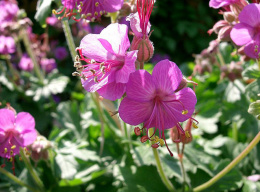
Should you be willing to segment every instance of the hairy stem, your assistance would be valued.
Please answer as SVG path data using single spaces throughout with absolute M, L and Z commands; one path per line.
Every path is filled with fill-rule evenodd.
M 244 150 L 241 154 L 236 157 L 231 163 L 220 172 L 211 179 L 205 183 L 193 189 L 194 192 L 201 191 L 205 189 L 206 189 L 212 185 L 220 179 L 225 175 L 234 167 L 252 150 L 257 144 L 260 140 L 260 131 L 251 142 Z
M 159 155 L 159 154 L 156 148 L 152 148 L 154 156 L 156 162 L 157 170 L 162 180 L 162 181 L 167 188 L 170 192 L 174 192 L 175 190 L 175 188 L 174 187 L 165 174 L 162 167 L 161 161 Z M 153 128 L 151 128 L 147 131 L 149 131 L 149 135 L 153 135 L 154 131 Z M 154 144 L 154 141 L 151 141 L 152 144 Z
M 25 156 L 23 148 L 20 148 L 20 154 L 24 163 L 25 163 L 25 165 L 32 177 L 35 182 L 35 183 L 38 187 L 41 192 L 44 192 L 45 190 L 44 186 L 41 180 L 32 166 L 30 160 Z
M 39 192 L 39 191 L 30 186 L 23 182 L 17 177 L 11 173 L 0 167 L 0 173 L 1 173 L 6 176 L 13 181 L 21 186 L 25 187 L 31 191 L 34 192 Z
M 77 55 L 76 50 L 75 44 L 73 38 L 69 24 L 67 20 L 62 20 L 62 25 L 63 29 L 66 39 L 71 55 L 73 61 L 74 63 L 74 59 L 76 56 Z
M 28 34 L 24 29 L 20 32 L 22 33 L 22 37 L 26 50 L 32 61 L 34 65 L 34 70 L 36 75 L 40 81 L 41 82 L 43 83 L 44 78 L 42 73 L 41 72 L 36 56 L 31 46 L 31 43 L 28 36 Z

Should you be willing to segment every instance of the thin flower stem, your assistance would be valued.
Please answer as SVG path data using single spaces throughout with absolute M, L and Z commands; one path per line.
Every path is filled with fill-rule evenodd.
M 105 122 L 104 117 L 103 110 L 100 104 L 100 101 L 97 93 L 95 93 L 95 97 L 96 103 L 99 113 L 100 111 L 99 119 L 100 117 L 101 129 L 101 136 L 100 149 L 99 156 L 103 156 L 102 155 L 104 148 L 105 139 L 104 132 L 104 120 Z
M 221 66 L 224 66 L 225 64 L 225 62 L 223 57 L 221 53 L 219 52 L 218 51 L 217 56 L 220 62 Z
M 44 186 L 41 180 L 38 176 L 36 172 L 32 166 L 28 158 L 25 156 L 23 148 L 20 148 L 20 154 L 24 163 L 25 163 L 25 165 L 32 177 L 39 189 L 39 191 L 44 192 L 45 190 Z
M 0 167 L 0 173 L 4 174 L 6 176 L 13 181 L 21 186 L 25 187 L 31 191 L 34 192 L 39 192 L 39 191 L 30 186 L 23 182 L 17 177 L 11 173 Z
M 161 161 L 159 155 L 159 154 L 156 148 L 152 148 L 155 160 L 156 160 L 156 164 L 158 172 L 164 184 L 170 192 L 174 192 L 175 190 L 175 188 L 174 187 L 165 174 L 162 167 Z M 147 131 L 149 131 L 149 135 L 153 135 L 154 131 L 153 128 L 151 128 Z M 154 144 L 154 141 L 151 141 L 152 144 Z
M 73 61 L 74 63 L 74 59 L 76 56 L 77 55 L 76 50 L 75 44 L 73 38 L 69 24 L 67 20 L 62 20 L 62 25 L 63 29 L 66 39 L 71 55 Z
M 34 65 L 34 69 L 35 73 L 40 81 L 41 82 L 43 83 L 44 78 L 42 73 L 41 72 L 36 56 L 31 46 L 31 43 L 28 36 L 28 34 L 24 29 L 20 32 L 22 33 L 22 37 L 26 50 L 32 61 Z
M 231 163 L 215 176 L 211 179 L 205 183 L 193 189 L 194 192 L 196 192 L 201 191 L 206 189 L 212 185 L 220 179 L 226 174 L 242 160 L 253 148 L 257 145 L 260 140 L 260 131 L 251 142 L 244 150 L 241 154 L 236 157 Z

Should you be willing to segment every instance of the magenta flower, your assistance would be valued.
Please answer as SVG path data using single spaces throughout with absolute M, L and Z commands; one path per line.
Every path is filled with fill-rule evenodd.
M 0 18 L 0 25 L 3 22 L 8 21 L 12 21 L 13 19 L 17 14 L 19 9 L 16 3 L 14 2 L 16 1 L 6 0 L 1 0 L 0 3 L 0 9 L 2 14 Z
M 52 59 L 45 58 L 41 59 L 40 63 L 41 67 L 44 71 L 48 73 L 52 71 L 52 70 L 57 68 L 57 65 L 55 59 Z
M 260 20 L 255 18 L 260 18 L 260 5 L 258 4 L 250 4 L 245 7 L 239 15 L 239 19 L 240 23 L 236 24 L 231 31 L 230 35 L 232 40 L 236 45 L 241 46 L 245 45 L 244 51 L 246 55 L 252 58 L 259 58 L 260 35 Z
M 217 9 L 221 7 L 227 6 L 235 3 L 238 3 L 242 0 L 210 0 L 209 5 L 211 7 Z
M 64 47 L 57 47 L 54 52 L 55 56 L 57 59 L 61 60 L 65 59 L 68 55 L 67 49 Z
M 123 4 L 124 0 L 89 0 L 85 1 L 77 0 L 62 0 L 62 3 L 64 6 L 62 10 L 58 12 L 54 11 L 53 13 L 56 14 L 60 14 L 64 12 L 64 15 L 59 19 L 66 17 L 70 19 L 71 17 L 76 21 L 82 20 L 80 19 L 76 19 L 76 16 L 78 11 L 81 15 L 81 18 L 86 19 L 92 21 L 96 21 L 94 20 L 98 19 L 104 14 L 108 12 L 115 12 L 121 9 L 121 8 Z M 77 12 L 72 11 L 76 9 L 77 9 Z
M 164 130 L 176 126 L 179 134 L 185 134 L 179 122 L 182 122 L 190 118 L 194 111 L 196 102 L 197 102 L 196 96 L 193 90 L 189 88 L 184 88 L 176 92 L 183 78 L 181 71 L 176 64 L 168 60 L 163 60 L 156 64 L 151 76 L 146 70 L 139 70 L 131 74 L 126 89 L 126 96 L 122 101 L 119 108 L 119 114 L 123 121 L 131 125 L 138 125 L 143 123 L 143 129 L 146 129 L 146 134 L 149 128 L 155 127 L 155 131 L 159 129 L 159 138 L 164 140 L 166 144 Z M 146 139 L 151 139 L 146 136 L 144 136 Z M 168 148 L 171 155 L 172 154 Z M 168 149 L 167 143 L 166 145 Z
M 137 55 L 137 51 L 133 51 L 127 52 L 128 48 L 130 47 L 130 43 L 128 37 L 128 30 L 127 26 L 115 23 L 116 24 L 111 24 L 107 27 L 99 34 L 89 34 L 85 36 L 82 40 L 78 49 L 80 56 L 76 58 L 75 66 L 81 74 L 73 73 L 82 77 L 82 84 L 85 89 L 90 92 L 94 92 L 96 91 L 102 96 L 107 99 L 114 100 L 121 98 L 125 91 L 126 84 L 128 81 L 130 74 L 135 71 L 135 63 Z M 79 66 L 77 59 L 87 62 L 87 65 Z
M 14 157 L 15 155 L 19 154 L 19 148 L 21 147 L 25 147 L 33 143 L 37 137 L 37 133 L 35 129 L 35 121 L 33 117 L 28 113 L 24 112 L 21 112 L 16 115 L 13 110 L 5 109 L 0 109 L 0 155 L 1 157 L 10 159 Z
M 21 70 L 28 71 L 32 71 L 34 67 L 34 65 L 31 59 L 27 54 L 23 54 L 23 55 L 18 65 L 18 66 Z
M 10 54 L 15 52 L 15 42 L 13 38 L 11 37 L 0 35 L 0 54 Z
M 104 14 L 108 12 L 115 12 L 121 9 L 122 6 L 124 2 L 124 0 L 87 0 L 89 1 L 84 1 L 82 2 L 81 13 L 83 18 L 92 21 L 94 21 L 99 18 Z

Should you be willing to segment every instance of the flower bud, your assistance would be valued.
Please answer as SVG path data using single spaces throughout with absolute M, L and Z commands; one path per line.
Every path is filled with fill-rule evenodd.
M 129 15 L 131 12 L 131 4 L 128 2 L 124 2 L 124 3 L 120 11 L 119 12 L 119 13 L 121 17 L 125 17 Z
M 245 6 L 249 4 L 244 0 L 240 0 L 240 2 L 236 3 L 230 5 L 230 8 L 233 13 L 238 16 Z
M 234 22 L 237 18 L 237 16 L 232 12 L 224 12 L 223 16 L 224 16 L 225 21 L 229 22 L 230 23 Z
M 154 52 L 154 48 L 153 44 L 148 38 L 144 39 L 142 38 L 134 37 L 132 42 L 131 49 L 132 50 L 138 50 L 137 59 L 140 62 L 145 62 L 149 61 L 151 57 L 152 57 Z
M 222 28 L 221 28 L 218 34 L 218 40 L 221 41 L 229 41 L 231 40 L 230 35 L 230 33 L 233 27 L 231 26 L 226 26 Z

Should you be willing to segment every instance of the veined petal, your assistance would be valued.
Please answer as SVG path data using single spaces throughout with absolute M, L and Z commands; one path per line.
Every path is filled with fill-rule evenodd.
M 170 119 L 176 120 L 178 122 L 182 122 L 190 118 L 193 113 L 195 109 L 195 105 L 197 101 L 196 96 L 193 90 L 189 88 L 185 88 L 172 95 L 167 97 L 163 102 L 163 105 L 165 110 L 168 117 L 166 118 L 165 119 L 165 128 L 170 128 L 176 125 L 176 124 L 173 120 L 171 123 Z M 187 110 L 188 112 L 187 114 L 183 115 L 182 112 L 183 110 Z
M 240 23 L 248 24 L 249 25 L 253 27 L 256 27 L 260 25 L 260 6 L 259 4 L 251 3 L 243 8 L 243 9 L 239 15 L 239 19 Z
M 131 99 L 126 96 L 122 101 L 119 107 L 119 114 L 122 120 L 127 123 L 131 125 L 138 125 L 148 119 L 149 119 L 150 116 L 153 110 L 153 106 L 151 102 L 141 102 L 135 101 Z
M 8 109 L 0 109 L 0 132 L 4 132 L 5 130 L 14 128 L 15 119 L 15 115 L 13 111 Z
M 79 48 L 82 48 L 82 52 L 84 56 L 95 60 L 99 62 L 102 62 L 108 60 L 112 60 L 116 58 L 116 56 L 107 50 L 103 46 L 98 39 L 100 37 L 99 34 L 89 34 L 85 36 L 81 41 Z
M 139 51 L 131 51 L 126 53 L 125 59 L 123 67 L 116 72 L 116 82 L 119 83 L 127 83 L 129 79 L 130 74 L 134 72 L 135 72 L 135 62 L 137 58 L 137 52 Z
M 116 69 L 114 68 L 112 68 L 110 72 L 106 73 L 104 77 L 103 77 L 101 81 L 97 82 L 94 81 L 94 77 L 90 77 L 86 79 L 87 80 L 81 79 L 81 81 L 82 85 L 86 91 L 90 92 L 94 92 L 101 88 L 105 85 L 107 84 L 115 81 L 115 73 Z
M 104 2 L 102 4 L 105 11 L 110 12 L 115 12 L 121 9 L 122 5 L 123 7 L 124 0 L 104 0 Z
M 182 79 L 182 74 L 180 70 L 176 64 L 166 59 L 159 62 L 155 65 L 152 75 L 153 80 L 155 85 L 157 89 L 165 93 L 166 94 L 172 94 L 178 87 Z
M 129 81 L 127 84 L 126 91 L 127 97 L 136 100 L 134 101 L 138 101 L 142 102 L 145 101 L 149 101 L 154 98 L 156 90 L 156 88 L 153 82 L 152 76 L 146 71 L 144 70 L 138 70 L 131 74 L 130 73 Z
M 98 90 L 97 91 L 100 95 L 106 99 L 112 100 L 113 101 L 117 99 L 119 99 L 123 96 L 124 92 L 125 94 L 126 84 L 122 83 L 116 83 L 114 80 L 114 82 L 107 84 Z
M 236 45 L 240 46 L 244 45 L 253 40 L 254 31 L 253 27 L 250 26 L 246 24 L 242 23 L 237 23 L 233 28 L 230 33 L 230 36 L 233 41 Z
M 210 0 L 209 5 L 211 7 L 217 9 L 221 7 L 229 5 L 239 0 Z
M 128 37 L 128 28 L 126 25 L 122 24 L 114 23 L 115 24 L 111 24 L 104 29 L 102 31 L 99 36 L 100 39 L 105 39 L 111 45 L 114 52 L 115 53 L 119 55 L 125 55 L 126 50 L 130 47 L 130 43 Z
M 37 136 L 37 133 L 35 129 L 35 121 L 33 117 L 28 113 L 24 112 L 21 112 L 17 114 L 17 115 L 15 123 L 16 123 L 16 129 L 19 133 L 15 138 L 21 145 L 26 146 L 32 144 L 35 140 Z

